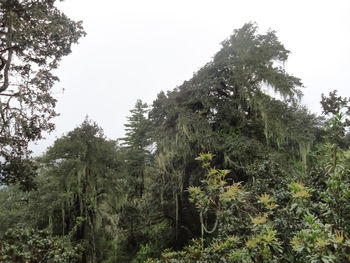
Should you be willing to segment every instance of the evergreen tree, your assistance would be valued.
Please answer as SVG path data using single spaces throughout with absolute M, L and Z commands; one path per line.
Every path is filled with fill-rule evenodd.
M 238 30 L 222 44 L 222 49 L 188 81 L 166 94 L 160 93 L 148 115 L 155 129 L 153 138 L 157 146 L 155 154 L 155 184 L 154 200 L 158 199 L 164 213 L 171 223 L 176 241 L 174 246 L 180 246 L 193 236 L 199 234 L 198 222 L 193 222 L 194 212 L 193 206 L 189 204 L 186 189 L 192 185 L 200 185 L 204 175 L 195 159 L 200 153 L 207 152 L 216 153 L 212 164 L 216 167 L 231 170 L 229 180 L 251 182 L 262 179 L 258 192 L 263 190 L 262 186 L 268 177 L 275 178 L 279 186 L 287 171 L 295 169 L 294 163 L 303 160 L 305 170 L 307 161 L 306 155 L 315 140 L 321 121 L 299 105 L 301 80 L 285 72 L 284 65 L 288 58 L 289 52 L 279 41 L 274 31 L 269 31 L 265 34 L 258 34 L 256 24 L 248 23 Z M 268 175 L 260 172 L 263 167 L 276 173 Z M 275 92 L 275 97 L 270 96 L 266 89 Z
M 41 205 L 44 205 L 44 201 L 49 202 L 46 211 L 51 218 L 52 230 L 57 234 L 64 235 L 70 233 L 77 244 L 81 243 L 86 248 L 83 257 L 83 262 L 100 262 L 104 257 L 104 240 L 113 240 L 113 233 L 116 229 L 116 214 L 119 200 L 121 185 L 118 174 L 122 169 L 122 163 L 118 155 L 116 142 L 106 140 L 100 127 L 86 119 L 80 126 L 63 137 L 56 140 L 54 144 L 41 159 L 42 166 L 41 171 L 43 180 L 47 180 L 41 189 Z M 43 221 L 37 218 L 36 222 Z M 42 229 L 45 225 L 39 225 Z
M 285 71 L 284 65 L 289 53 L 278 40 L 274 30 L 258 35 L 256 24 L 248 23 L 223 42 L 221 50 L 189 80 L 171 91 L 159 93 L 151 108 L 140 100 L 136 102 L 125 125 L 126 134 L 120 147 L 116 141 L 107 140 L 98 126 L 87 119 L 82 125 L 56 141 L 39 161 L 38 191 L 20 192 L 17 185 L 0 190 L 0 236 L 11 239 L 0 243 L 5 245 L 5 256 L 12 255 L 8 243 L 17 246 L 10 232 L 3 234 L 18 222 L 42 229 L 71 240 L 84 250 L 67 250 L 81 253 L 83 262 L 144 262 L 148 257 L 161 258 L 150 262 L 342 262 L 349 257 L 349 202 L 350 196 L 348 134 L 349 99 L 340 97 L 334 91 L 327 97 L 322 95 L 322 104 L 325 115 L 332 115 L 329 120 L 310 114 L 306 108 L 299 105 L 301 81 Z M 37 241 L 37 231 L 33 230 L 23 235 L 24 240 Z M 38 233 L 51 243 L 52 237 L 40 230 Z M 36 256 L 38 251 L 24 246 L 23 250 Z M 161 255 L 164 248 L 181 249 L 185 246 L 184 250 L 175 252 L 168 249 Z M 59 242 L 55 246 L 59 251 L 63 243 Z M 273 97 L 268 90 L 275 92 Z M 42 256 L 47 257 L 46 249 Z
M 145 186 L 145 180 L 146 166 L 150 161 L 150 149 L 151 145 L 150 136 L 151 129 L 150 123 L 146 115 L 148 112 L 148 105 L 140 100 L 137 100 L 135 107 L 130 111 L 132 115 L 128 117 L 128 123 L 124 125 L 126 132 L 126 137 L 122 138 L 123 142 L 122 144 L 125 148 L 125 156 L 127 164 L 127 170 L 131 180 L 130 184 L 135 187 L 135 195 L 141 198 L 143 194 Z

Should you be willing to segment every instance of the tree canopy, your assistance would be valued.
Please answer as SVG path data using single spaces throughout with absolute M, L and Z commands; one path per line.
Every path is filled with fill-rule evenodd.
M 20 182 L 0 190 L 0 254 L 2 258 L 32 261 L 49 260 L 53 262 L 161 263 L 196 262 L 249 263 L 254 262 L 346 262 L 350 256 L 350 181 L 349 98 L 339 96 L 336 91 L 320 96 L 324 116 L 315 116 L 300 104 L 302 81 L 287 72 L 284 66 L 290 53 L 278 39 L 274 31 L 259 33 L 256 23 L 247 23 L 223 42 L 222 47 L 211 60 L 181 85 L 168 92 L 160 92 L 151 106 L 138 99 L 125 124 L 126 135 L 118 140 L 108 140 L 99 125 L 87 119 L 78 127 L 57 139 L 44 155 L 34 160 L 25 161 L 28 152 L 15 152 L 15 144 L 2 140 L 5 153 L 1 173 L 3 183 Z M 36 191 L 21 191 L 27 184 L 28 171 L 39 174 L 32 180 L 37 186 Z M 26 143 L 39 138 L 43 128 L 34 137 L 21 137 Z M 83 34 L 79 25 L 72 22 L 78 34 Z M 35 4 L 43 2 L 24 1 L 20 4 Z M 20 176 L 14 168 L 27 172 Z M 9 50 L 1 55 L 8 60 Z
M 55 111 L 56 100 L 52 94 L 52 89 L 58 78 L 53 74 L 53 70 L 57 68 L 60 60 L 71 52 L 71 46 L 76 43 L 85 33 L 80 22 L 74 22 L 55 7 L 55 0 L 0 0 L 0 7 L 0 143 L 0 184 L 6 184 L 20 182 L 24 188 L 31 188 L 33 175 L 35 174 L 35 167 L 30 157 L 29 143 L 42 138 L 43 132 L 49 132 L 55 129 L 51 119 L 58 115 Z

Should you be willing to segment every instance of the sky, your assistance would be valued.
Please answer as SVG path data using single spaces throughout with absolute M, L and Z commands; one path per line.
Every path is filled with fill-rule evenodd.
M 71 54 L 63 59 L 56 73 L 60 79 L 53 92 L 58 101 L 56 109 L 61 115 L 55 119 L 56 130 L 50 134 L 45 134 L 46 138 L 31 147 L 35 155 L 40 155 L 58 138 L 77 127 L 82 123 L 87 115 L 101 127 L 108 138 L 116 139 L 124 136 L 124 125 L 138 98 L 151 105 L 159 92 L 173 89 L 192 77 L 194 73 L 211 60 L 215 53 L 220 50 L 222 42 L 246 22 L 256 22 L 262 34 L 269 29 L 275 30 L 279 39 L 291 53 L 286 66 L 286 71 L 302 80 L 304 97 L 302 103 L 314 113 L 320 113 L 319 101 L 322 93 L 327 94 L 336 88 L 339 95 L 350 97 L 350 0 L 322 0 L 263 0 L 130 0 L 66 0 L 58 3 L 57 7 L 73 20 L 82 20 L 87 36 L 81 39 L 79 44 L 74 46 Z

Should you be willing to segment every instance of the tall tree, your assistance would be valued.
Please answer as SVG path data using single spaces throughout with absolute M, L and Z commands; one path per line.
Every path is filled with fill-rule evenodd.
M 259 35 L 257 25 L 249 23 L 234 31 L 233 35 L 222 43 L 222 49 L 188 81 L 167 94 L 161 93 L 155 101 L 149 115 L 155 128 L 154 137 L 157 147 L 155 155 L 155 163 L 157 174 L 153 185 L 157 185 L 157 193 L 164 212 L 172 221 L 176 237 L 181 237 L 185 240 L 178 240 L 178 244 L 185 242 L 192 233 L 186 229 L 197 229 L 193 225 L 193 210 L 187 200 L 186 187 L 200 184 L 203 174 L 195 158 L 202 152 L 212 152 L 216 154 L 213 162 L 216 167 L 230 169 L 231 180 L 240 181 L 255 180 L 250 171 L 255 166 L 262 166 L 270 157 L 269 164 L 278 161 L 287 170 L 291 160 L 306 159 L 306 153 L 313 141 L 318 122 L 317 118 L 298 105 L 301 94 L 300 88 L 302 84 L 300 80 L 286 72 L 284 65 L 288 58 L 289 52 L 278 39 L 274 30 Z M 269 96 L 268 90 L 275 92 L 277 96 Z M 290 153 L 286 160 L 284 152 Z
M 136 196 L 142 197 L 144 191 L 145 183 L 145 168 L 148 161 L 149 163 L 150 154 L 149 147 L 151 146 L 150 135 L 150 123 L 146 115 L 148 112 L 148 105 L 140 100 L 137 101 L 134 107 L 130 112 L 132 114 L 128 118 L 128 123 L 124 125 L 126 132 L 126 137 L 122 138 L 123 142 L 122 145 L 125 146 L 126 153 L 127 169 L 130 176 L 133 182 L 130 183 L 135 186 Z
M 122 163 L 118 157 L 116 142 L 106 140 L 101 129 L 95 123 L 85 120 L 82 125 L 56 141 L 53 145 L 41 159 L 43 179 L 47 181 L 42 190 L 37 197 L 47 201 L 48 216 L 52 218 L 52 225 L 54 233 L 64 235 L 74 230 L 74 238 L 76 242 L 83 242 L 85 249 L 83 256 L 83 262 L 100 262 L 105 256 L 103 252 L 105 248 L 101 243 L 108 235 L 107 229 L 115 227 L 113 215 L 116 211 L 118 192 L 118 185 L 120 181 L 117 175 L 121 168 Z M 40 217 L 35 221 L 40 222 Z
M 56 0 L 0 0 L 0 158 L 0 184 L 8 184 L 17 181 L 21 183 L 24 188 L 30 188 L 35 171 L 28 147 L 28 143 L 40 139 L 43 131 L 52 131 L 54 127 L 51 119 L 57 115 L 54 109 L 56 101 L 52 95 L 52 87 L 58 79 L 52 72 L 57 67 L 60 60 L 71 52 L 71 45 L 78 42 L 79 38 L 85 35 L 81 22 L 72 21 L 54 6 Z

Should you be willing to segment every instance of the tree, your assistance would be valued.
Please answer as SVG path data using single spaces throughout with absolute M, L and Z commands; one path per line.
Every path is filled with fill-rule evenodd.
M 329 98 L 323 96 L 324 112 L 333 114 L 328 122 L 311 114 L 298 104 L 301 84 L 300 80 L 288 74 L 283 67 L 289 53 L 279 41 L 273 31 L 258 35 L 256 25 L 250 23 L 235 31 L 212 60 L 179 87 L 166 93 L 160 92 L 150 111 L 140 99 L 131 111 L 126 127 L 126 135 L 120 148 L 115 141 L 106 140 L 98 126 L 87 120 L 79 127 L 56 141 L 39 162 L 38 191 L 22 192 L 15 186 L 0 189 L 0 231 L 4 232 L 17 221 L 41 229 L 49 229 L 56 235 L 68 236 L 85 249 L 82 258 L 84 262 L 143 262 L 148 257 L 163 257 L 149 262 L 342 262 L 349 257 L 350 194 L 348 138 L 343 137 L 347 130 L 346 117 L 349 100 L 332 93 Z M 161 251 L 167 247 L 180 250 L 194 238 L 194 242 L 178 252 L 167 250 L 160 256 Z M 272 88 L 280 97 L 267 95 L 266 88 Z M 203 170 L 198 160 L 202 161 Z
M 247 182 L 262 179 L 262 187 L 269 178 L 281 179 L 280 175 L 287 175 L 282 171 L 291 171 L 292 163 L 301 159 L 306 163 L 306 154 L 315 138 L 319 120 L 299 105 L 301 80 L 287 73 L 284 67 L 290 53 L 278 39 L 274 30 L 259 35 L 257 25 L 249 23 L 234 31 L 233 35 L 223 42 L 221 50 L 189 80 L 166 94 L 161 92 L 154 102 L 149 117 L 155 129 L 153 138 L 157 146 L 154 163 L 156 174 L 153 184 L 164 214 L 171 219 L 175 237 L 179 238 L 174 246 L 181 246 L 200 231 L 193 222 L 194 208 L 188 201 L 186 189 L 192 185 L 200 185 L 204 175 L 195 159 L 201 152 L 215 152 L 213 166 L 232 170 L 228 177 L 232 180 Z M 276 172 L 273 174 L 261 173 L 261 168 Z M 275 92 L 278 96 L 269 96 L 267 89 Z M 258 174 L 260 178 L 253 177 Z
M 348 127 L 350 127 L 350 119 L 347 118 L 350 116 L 350 98 L 345 97 L 337 96 L 337 89 L 329 93 L 328 97 L 322 94 L 321 104 L 323 111 L 322 111 L 324 115 L 331 115 L 328 125 L 329 129 L 328 130 L 328 138 L 331 143 L 337 144 L 341 144 L 347 131 Z
M 35 221 L 39 223 L 44 221 L 47 225 L 41 224 L 40 228 L 48 227 L 50 220 L 52 229 L 55 234 L 64 235 L 73 231 L 76 226 L 73 236 L 75 243 L 82 243 L 85 249 L 83 256 L 83 262 L 100 262 L 105 257 L 104 253 L 103 240 L 108 239 L 111 232 L 106 230 L 116 227 L 113 216 L 117 213 L 118 193 L 118 185 L 120 181 L 117 175 L 122 164 L 118 157 L 116 141 L 106 140 L 100 127 L 96 123 L 86 120 L 80 126 L 61 138 L 56 140 L 54 144 L 41 159 L 41 179 L 44 183 L 37 193 L 30 194 L 35 199 L 30 201 L 29 205 L 38 206 L 35 201 L 39 199 L 39 203 L 44 206 L 46 204 L 44 220 L 39 216 Z
M 215 159 L 220 166 L 236 170 L 237 176 L 244 176 L 240 170 L 266 155 L 268 151 L 283 148 L 288 151 L 295 148 L 305 149 L 313 139 L 311 134 L 307 136 L 314 126 L 316 122 L 315 118 L 299 107 L 298 103 L 301 93 L 299 87 L 303 86 L 300 80 L 286 72 L 283 65 L 288 58 L 289 52 L 279 41 L 274 31 L 269 31 L 265 34 L 258 34 L 257 27 L 254 23 L 249 23 L 234 31 L 233 35 L 223 42 L 223 46 L 213 59 L 197 72 L 190 80 L 167 94 L 161 94 L 154 103 L 154 107 L 150 112 L 150 119 L 156 128 L 154 139 L 157 145 L 156 158 L 164 175 L 169 172 L 173 174 L 173 179 L 164 181 L 172 181 L 179 185 L 179 192 L 186 188 L 193 182 L 199 182 L 198 164 L 193 161 L 200 152 L 220 152 Z M 307 115 L 303 120 L 306 132 L 304 138 L 297 130 L 301 128 L 298 122 L 298 115 Z M 281 99 L 272 98 L 266 92 L 267 87 L 281 95 Z M 173 166 L 177 166 L 176 171 L 171 172 Z
M 124 232 L 119 236 L 118 245 L 120 250 L 118 262 L 124 262 L 130 260 L 139 248 L 140 241 L 144 240 L 142 225 L 146 223 L 145 219 L 149 213 L 149 207 L 146 207 L 144 202 L 147 198 L 147 194 L 148 190 L 145 186 L 147 168 L 150 164 L 151 158 L 150 147 L 151 143 L 150 138 L 151 128 L 149 120 L 147 119 L 148 105 L 138 99 L 134 107 L 130 112 L 132 114 L 127 118 L 129 122 L 124 125 L 126 133 L 124 138 L 121 138 L 121 143 L 123 155 L 125 163 L 125 173 L 126 187 L 125 192 L 126 200 L 119 214 L 119 226 Z
M 321 190 L 322 199 L 316 199 L 314 193 L 315 189 L 305 186 L 301 181 L 289 183 L 285 194 L 288 196 L 288 202 L 283 204 L 279 203 L 274 195 L 265 192 L 259 195 L 254 194 L 250 191 L 252 185 L 235 182 L 230 183 L 226 180 L 229 170 L 218 170 L 210 166 L 213 155 L 209 153 L 200 155 L 197 159 L 203 163 L 206 173 L 202 186 L 198 187 L 192 186 L 188 188 L 191 202 L 194 202 L 199 213 L 202 234 L 200 239 L 195 240 L 181 251 L 165 250 L 159 259 L 150 259 L 145 262 L 152 263 L 193 262 L 228 262 L 232 263 L 271 262 L 327 262 L 331 263 L 348 261 L 350 253 L 350 241 L 348 237 L 349 213 L 349 151 L 339 158 L 335 171 L 328 172 L 329 178 L 324 181 L 328 188 Z M 215 222 L 211 227 L 203 220 L 204 214 L 214 213 Z
M 149 148 L 151 144 L 150 137 L 150 123 L 146 116 L 148 109 L 148 105 L 140 100 L 137 100 L 134 108 L 130 111 L 131 115 L 128 119 L 128 123 L 124 125 L 126 132 L 126 137 L 122 138 L 123 142 L 122 144 L 126 149 L 126 153 L 127 169 L 129 174 L 132 179 L 131 184 L 135 186 L 136 196 L 142 197 L 144 191 L 145 183 L 145 169 L 147 161 L 149 162 L 150 155 Z
M 56 101 L 52 95 L 52 87 L 59 79 L 51 72 L 57 67 L 60 60 L 71 52 L 71 45 L 78 42 L 79 38 L 85 35 L 81 22 L 72 21 L 54 6 L 56 0 L 0 0 L 0 7 L 0 143 L 0 184 L 8 184 L 16 182 L 20 182 L 23 188 L 32 188 L 32 179 L 35 174 L 35 167 L 31 159 L 28 144 L 41 138 L 44 131 L 51 131 L 55 128 L 50 119 L 58 115 L 54 109 Z

